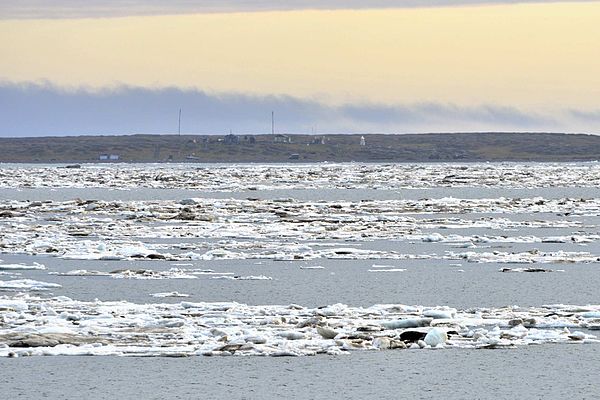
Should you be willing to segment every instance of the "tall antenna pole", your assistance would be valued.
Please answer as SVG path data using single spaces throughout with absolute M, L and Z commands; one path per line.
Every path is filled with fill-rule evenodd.
M 272 111 L 272 133 L 274 136 L 274 111 Z
M 179 111 L 178 128 L 178 134 L 180 137 L 181 133 L 181 111 L 182 111 L 180 107 Z

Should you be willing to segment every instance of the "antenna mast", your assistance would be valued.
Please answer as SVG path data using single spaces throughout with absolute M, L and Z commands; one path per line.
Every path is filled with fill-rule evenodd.
M 180 137 L 181 133 L 181 113 L 182 111 L 180 107 L 179 111 L 178 128 L 178 134 Z
M 272 124 L 271 124 L 272 126 L 272 133 L 274 136 L 274 111 L 272 111 L 272 122 L 271 120 Z

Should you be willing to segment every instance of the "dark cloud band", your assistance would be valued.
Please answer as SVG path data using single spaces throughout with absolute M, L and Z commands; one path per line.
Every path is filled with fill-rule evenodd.
M 284 96 L 256 96 L 241 94 L 211 94 L 196 90 L 184 90 L 176 88 L 151 89 L 134 87 L 122 87 L 112 90 L 93 91 L 82 89 L 69 91 L 46 84 L 20 84 L 4 83 L 0 87 L 0 137 L 95 134 L 176 133 L 179 107 L 183 109 L 182 130 L 187 133 L 222 134 L 231 130 L 236 133 L 270 133 L 271 111 L 275 111 L 277 131 L 292 133 L 387 133 L 509 130 L 514 131 L 559 131 L 566 125 L 558 118 L 528 113 L 514 108 L 491 105 L 468 107 L 433 102 L 404 105 L 390 105 L 357 103 L 338 106 L 326 105 L 316 101 Z M 572 110 L 566 113 L 577 119 L 577 115 Z M 590 122 L 580 117 L 582 122 Z

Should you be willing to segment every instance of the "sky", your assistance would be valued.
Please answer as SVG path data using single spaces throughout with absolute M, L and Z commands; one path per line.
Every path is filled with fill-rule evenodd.
M 275 111 L 276 131 L 283 133 L 407 133 L 475 131 L 536 131 L 600 133 L 600 55 L 600 1 L 492 1 L 478 0 L 272 1 L 208 0 L 204 1 L 112 0 L 3 0 L 0 4 L 0 137 L 100 134 L 176 133 L 179 113 L 182 108 L 182 133 L 270 133 L 271 111 Z

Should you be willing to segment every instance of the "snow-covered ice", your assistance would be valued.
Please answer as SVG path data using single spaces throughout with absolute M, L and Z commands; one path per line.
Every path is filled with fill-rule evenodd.
M 583 331 L 590 325 L 590 319 L 600 314 L 600 306 L 551 305 L 535 308 L 506 307 L 502 308 L 457 310 L 444 307 L 409 306 L 397 304 L 383 304 L 360 308 L 337 304 L 321 308 L 307 308 L 297 305 L 271 305 L 253 306 L 231 302 L 219 303 L 185 302 L 170 304 L 138 304 L 126 302 L 83 302 L 65 298 L 42 298 L 29 295 L 20 295 L 13 298 L 0 297 L 0 314 L 4 322 L 0 335 L 0 356 L 49 355 L 174 355 L 293 355 L 336 354 L 364 350 L 388 350 L 409 348 L 416 343 L 425 348 L 469 348 L 518 347 L 523 345 L 560 342 L 598 343 L 596 336 Z M 185 296 L 175 292 L 154 294 L 159 297 Z
M 412 349 L 467 349 L 518 347 L 533 344 L 572 343 L 599 343 L 593 332 L 600 329 L 600 305 L 554 305 L 536 307 L 509 306 L 454 308 L 448 298 L 430 306 L 394 304 L 352 305 L 338 303 L 309 308 L 296 304 L 243 304 L 235 302 L 203 302 L 204 286 L 269 291 L 288 279 L 282 271 L 316 279 L 361 273 L 376 282 L 425 282 L 420 269 L 426 263 L 466 274 L 456 276 L 466 288 L 475 271 L 504 280 L 546 279 L 577 274 L 579 268 L 596 269 L 600 263 L 600 198 L 594 192 L 600 183 L 600 163 L 552 164 L 442 164 L 348 164 L 310 165 L 88 165 L 68 171 L 51 166 L 12 166 L 0 169 L 0 188 L 6 191 L 74 188 L 127 190 L 144 188 L 174 193 L 163 198 L 136 200 L 126 196 L 98 199 L 23 200 L 36 197 L 20 196 L 21 200 L 0 199 L 0 253 L 11 261 L 0 261 L 0 356 L 53 355 L 138 355 L 142 356 L 225 355 L 295 356 Z M 72 287 L 83 281 L 99 285 L 133 287 L 143 294 L 142 301 L 83 301 L 51 293 L 70 295 Z M 342 200 L 294 197 L 296 191 L 345 191 Z M 468 189 L 501 190 L 501 196 L 469 196 Z M 583 196 L 568 194 L 568 188 L 577 188 Z M 424 196 L 404 196 L 415 189 Z M 289 280 L 288 290 L 295 290 L 295 281 Z M 402 301 L 401 287 L 396 296 Z

